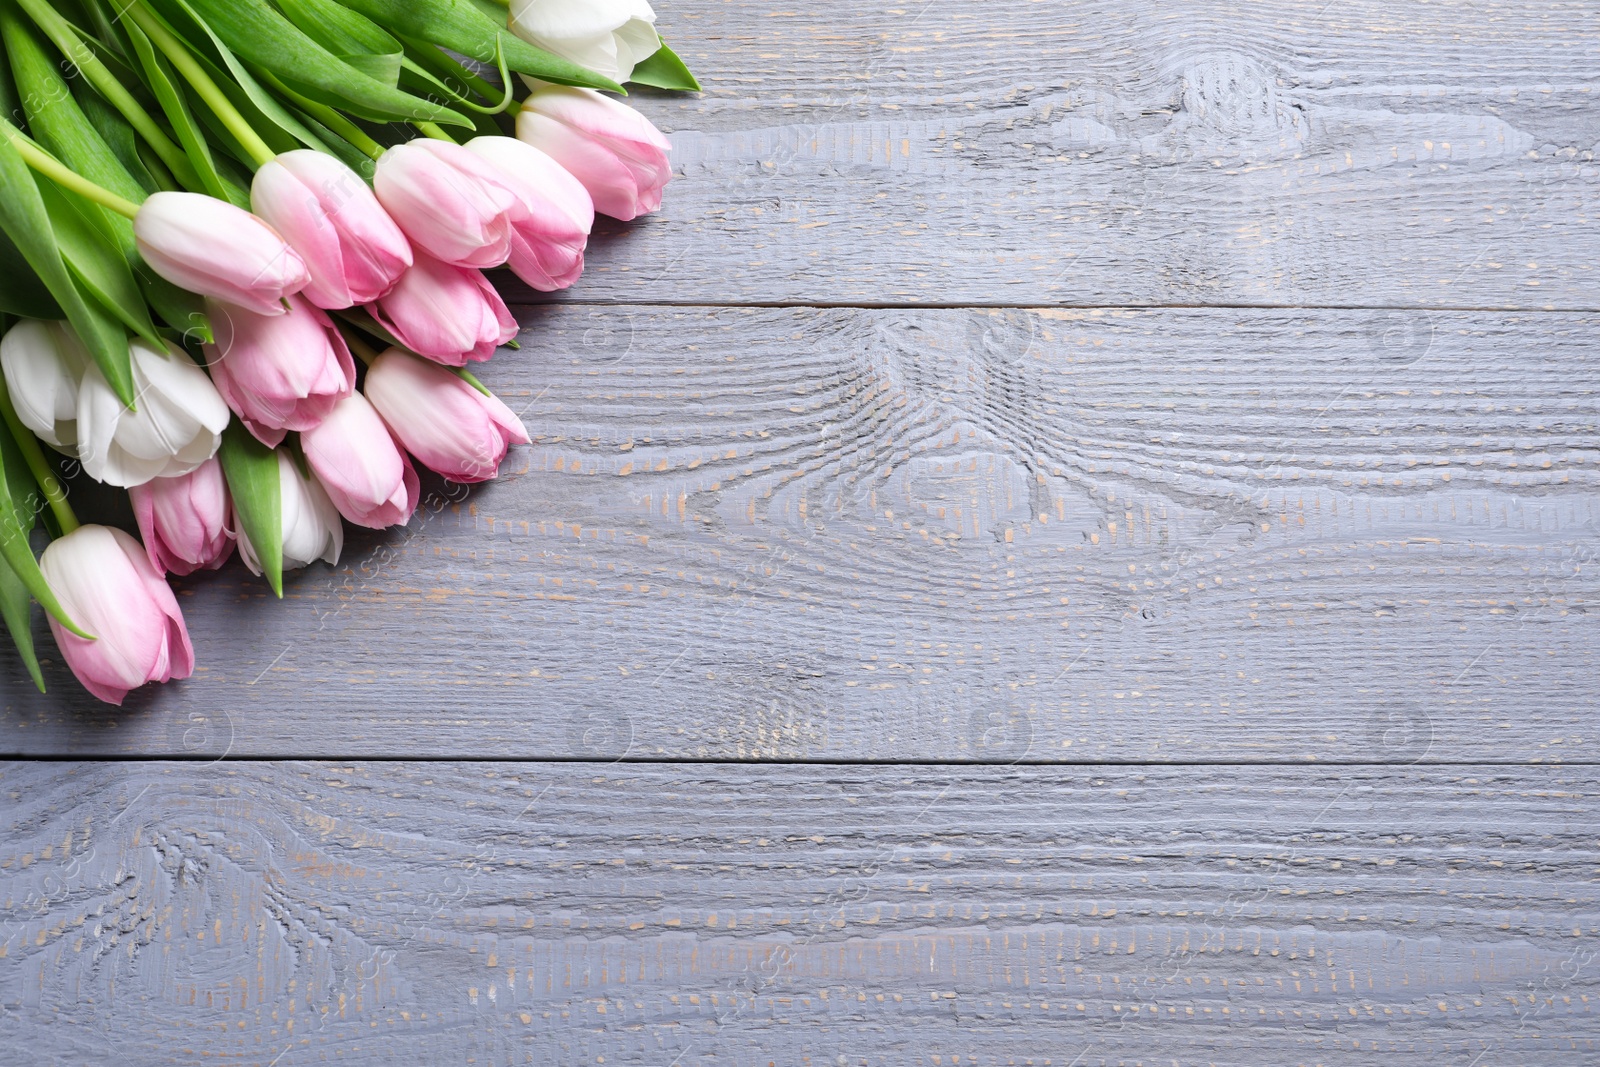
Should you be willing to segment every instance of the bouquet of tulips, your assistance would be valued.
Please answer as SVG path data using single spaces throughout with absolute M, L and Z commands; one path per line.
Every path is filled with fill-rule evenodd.
M 30 632 L 30 600 L 41 603 L 65 662 L 94 696 L 118 704 L 133 687 L 189 676 L 194 652 L 167 575 L 219 568 L 234 551 L 281 596 L 283 571 L 340 557 L 343 521 L 377 529 L 408 522 L 419 503 L 415 461 L 455 482 L 494 479 L 510 445 L 530 441 L 521 420 L 465 369 L 515 341 L 518 326 L 482 270 L 505 265 L 535 290 L 562 290 L 578 278 L 595 211 L 626 220 L 656 209 L 669 174 L 666 138 L 616 97 L 626 83 L 697 90 L 693 75 L 657 35 L 645 0 L 450 0 L 0 0 L 0 569 L 0 613 L 35 684 L 45 688 Z M 118 528 L 78 523 L 62 481 L 63 465 L 128 492 L 143 544 Z

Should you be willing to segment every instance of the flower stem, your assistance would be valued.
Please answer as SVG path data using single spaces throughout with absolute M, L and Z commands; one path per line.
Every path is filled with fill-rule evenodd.
M 11 134 L 11 142 L 31 167 L 63 187 L 130 219 L 134 218 L 140 210 L 138 206 L 113 192 L 75 173 L 20 134 Z
M 352 331 L 346 330 L 343 335 L 350 350 L 365 366 L 370 367 L 377 357 L 377 353 L 363 341 L 355 336 Z
M 180 147 L 172 141 L 79 35 L 75 27 L 52 8 L 48 0 L 18 0 L 26 12 L 101 96 L 117 110 L 146 142 L 180 183 L 187 188 L 195 188 L 200 180 Z
M 341 137 L 362 153 L 377 161 L 387 148 L 368 135 L 351 121 L 332 107 L 310 99 L 291 89 L 269 72 L 262 72 L 263 79 L 277 92 L 329 130 Z
M 424 121 L 414 122 L 416 128 L 427 137 L 452 143 L 457 143 L 453 137 L 435 123 Z
M 138 0 L 132 0 L 125 11 L 164 54 L 255 162 L 258 167 L 270 161 L 278 154 L 265 143 L 190 52 L 186 44 L 180 40 Z
M 66 492 L 44 455 L 37 438 L 19 419 L 10 400 L 3 380 L 0 380 L 0 412 L 8 429 L 55 516 L 63 536 L 76 530 L 80 525 L 66 498 Z

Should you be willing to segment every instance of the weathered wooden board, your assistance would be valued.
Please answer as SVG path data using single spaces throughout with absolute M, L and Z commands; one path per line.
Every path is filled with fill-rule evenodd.
M 1599 1056 L 1600 784 L 1591 768 L 891 768 L 484 764 L 28 764 L 0 770 L 0 1059 L 17 1064 L 651 1064 L 1393 1064 L 1402 1056 L 1449 1064 L 1589 1065 Z
M 1070 311 L 568 308 L 533 310 L 521 353 L 490 363 L 487 377 L 526 417 L 538 440 L 513 456 L 504 479 L 453 503 L 440 491 L 408 529 L 352 540 L 346 564 L 298 572 L 280 604 L 239 567 L 182 586 L 201 667 L 194 680 L 138 693 L 120 713 L 94 703 L 53 663 L 43 698 L 8 666 L 0 735 L 12 752 L 70 754 L 1026 760 L 1594 760 L 1600 578 L 1600 318 L 1594 314 L 1244 310 Z
M 1600 213 L 1600 21 L 1591 2 L 1272 0 L 1148 3 L 923 0 L 779 5 L 742 2 L 663 4 L 663 28 L 698 70 L 707 91 L 698 98 L 637 94 L 634 102 L 672 134 L 677 178 L 658 217 L 603 228 L 574 299 L 677 303 L 1187 304 L 1596 308 L 1600 283 L 1596 231 Z

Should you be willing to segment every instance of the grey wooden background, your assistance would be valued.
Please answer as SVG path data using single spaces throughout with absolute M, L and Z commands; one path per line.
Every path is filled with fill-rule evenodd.
M 468 492 L 437 482 L 410 528 L 352 538 L 342 564 L 299 571 L 278 603 L 238 565 L 179 588 L 201 663 L 195 677 L 108 709 L 83 696 L 57 662 L 41 698 L 12 664 L 0 671 L 6 766 L 0 773 L 0 1063 L 482 1064 L 1390 1064 L 1404 1055 L 1466 1066 L 1599 1063 L 1600 734 L 1594 729 L 1600 628 L 1600 11 L 1591 3 L 869 3 L 673 0 L 661 26 L 702 76 L 704 95 L 635 99 L 673 138 L 677 176 L 657 217 L 601 228 L 580 286 L 552 300 L 518 290 L 524 344 L 486 369 L 535 434 L 497 483 Z

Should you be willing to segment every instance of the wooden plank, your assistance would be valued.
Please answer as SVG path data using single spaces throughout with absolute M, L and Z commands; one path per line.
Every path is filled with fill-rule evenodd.
M 438 488 L 410 529 L 352 539 L 345 563 L 296 573 L 281 604 L 238 567 L 181 586 L 201 666 L 194 680 L 142 692 L 120 713 L 93 704 L 53 662 L 45 698 L 8 665 L 3 736 L 17 753 L 593 758 L 1042 760 L 1596 760 L 1592 689 L 1600 662 L 1597 483 L 1600 479 L 1600 358 L 1594 314 L 1241 310 L 1045 311 L 610 308 L 570 306 L 530 311 L 521 354 L 491 363 L 486 376 L 527 418 L 537 442 L 513 455 L 504 480 L 452 501 Z
M 0 771 L 7 831 L 0 849 L 0 1034 L 12 1062 L 489 1063 L 957 1064 L 1174 1062 L 1391 1064 L 1403 1053 L 1459 1063 L 1591 1064 L 1600 1048 L 1596 778 L 1591 769 L 1529 768 L 893 768 L 471 764 L 31 764 Z
M 685 2 L 663 9 L 663 26 L 707 86 L 700 98 L 637 94 L 633 101 L 673 136 L 676 177 L 660 215 L 628 225 L 602 225 L 574 299 L 642 302 L 1048 305 L 1166 304 L 1595 308 L 1599 209 L 1600 25 L 1590 4 L 1380 0 L 1045 4 L 1020 0 L 774 4 Z

